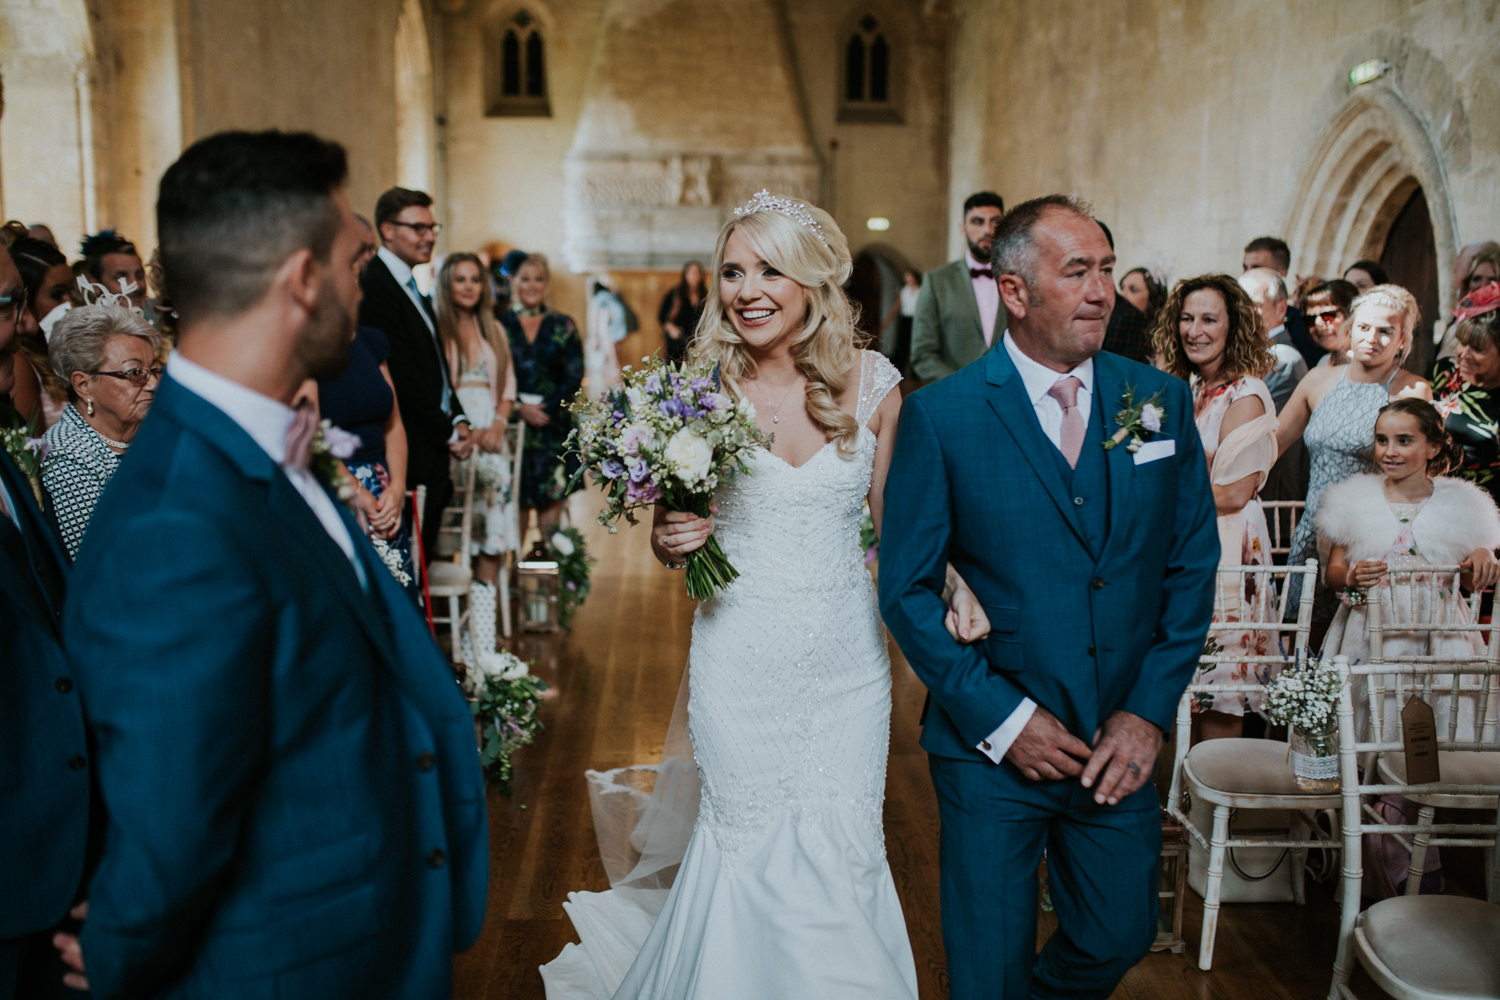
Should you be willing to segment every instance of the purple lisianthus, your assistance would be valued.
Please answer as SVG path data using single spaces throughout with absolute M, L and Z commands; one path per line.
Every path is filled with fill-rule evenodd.
M 648 394 L 654 396 L 660 394 L 662 388 L 662 384 L 659 376 L 655 374 L 651 374 L 645 381 L 645 389 Z
M 711 380 L 705 377 L 700 377 L 693 380 L 690 384 L 690 388 L 695 392 L 702 392 L 713 389 L 713 385 Z
M 341 460 L 346 460 L 353 456 L 361 443 L 361 439 L 357 435 L 329 423 L 323 429 L 323 437 L 330 454 Z
M 632 482 L 627 486 L 626 499 L 628 503 L 653 503 L 661 497 L 661 487 L 655 483 L 648 481 L 643 483 Z
M 639 459 L 630 466 L 629 472 L 630 478 L 632 483 L 639 483 L 646 479 L 650 476 L 651 470 L 647 462 L 643 459 Z
M 650 429 L 643 425 L 635 424 L 626 428 L 620 439 L 620 448 L 626 455 L 633 455 L 639 450 L 640 446 L 650 440 L 652 433 Z
M 600 470 L 603 476 L 608 479 L 617 479 L 623 477 L 626 471 L 622 462 L 616 459 L 607 459 L 602 464 Z
M 41 437 L 25 438 L 24 446 L 36 456 L 38 460 L 46 460 L 49 455 L 52 448 L 52 444 Z

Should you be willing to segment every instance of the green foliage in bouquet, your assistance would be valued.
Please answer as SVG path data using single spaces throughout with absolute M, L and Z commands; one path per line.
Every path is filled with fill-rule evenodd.
M 0 428 L 0 443 L 27 481 L 39 508 L 45 511 L 46 505 L 41 483 L 42 476 L 50 464 L 49 457 L 50 445 L 38 435 L 37 426 L 38 414 L 34 413 L 30 419 L 24 422 L 12 411 L 13 426 Z
M 531 744 L 545 728 L 539 718 L 540 694 L 547 685 L 530 674 L 528 664 L 509 652 L 502 651 L 487 659 L 484 667 L 469 667 L 462 684 L 478 728 L 480 762 L 487 780 L 500 792 L 508 797 L 511 793 L 512 755 L 518 748 Z
M 596 560 L 587 553 L 585 541 L 581 531 L 574 527 L 567 527 L 553 534 L 549 540 L 549 557 L 559 565 L 559 619 L 565 629 L 570 628 L 571 619 L 591 592 L 590 567 Z

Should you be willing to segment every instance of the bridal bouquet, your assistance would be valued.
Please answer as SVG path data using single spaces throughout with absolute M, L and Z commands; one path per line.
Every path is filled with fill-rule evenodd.
M 770 438 L 755 424 L 753 404 L 742 397 L 737 403 L 724 393 L 717 367 L 681 365 L 645 358 L 642 369 L 623 368 L 623 385 L 611 387 L 597 403 L 581 391 L 569 407 L 577 421 L 568 446 L 580 456 L 580 478 L 587 469 L 606 495 L 606 504 L 597 521 L 615 531 L 622 515 L 635 525 L 634 509 L 657 503 L 708 518 L 712 498 L 720 483 L 738 472 L 749 474 L 746 458 L 755 447 L 770 447 Z M 712 534 L 702 547 L 686 555 L 687 594 L 696 600 L 707 600 L 739 575 Z

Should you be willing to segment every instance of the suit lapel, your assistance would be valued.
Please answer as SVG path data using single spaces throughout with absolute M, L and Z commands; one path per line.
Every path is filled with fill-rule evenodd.
M 950 298 L 954 305 L 955 312 L 953 329 L 962 331 L 964 336 L 971 341 L 970 346 L 975 357 L 982 356 L 988 349 L 984 342 L 981 316 L 968 269 L 967 258 L 963 257 L 954 262 L 953 280 L 954 284 Z
M 1108 525 L 1100 556 L 1107 554 L 1115 538 L 1127 534 L 1127 526 L 1132 510 L 1129 503 L 1130 491 L 1135 473 L 1134 457 L 1123 444 L 1107 451 L 1110 501 Z M 1104 440 L 1108 441 L 1120 427 L 1115 419 L 1126 387 L 1123 375 L 1113 355 L 1101 352 L 1095 355 L 1095 406 L 1099 407 L 1103 418 Z
M 1060 513 L 1085 549 L 1089 549 L 1086 533 L 1060 471 L 1060 463 L 1054 456 L 1058 450 L 1041 430 L 1032 401 L 1027 397 L 1024 385 L 1007 352 L 1002 349 L 991 353 L 987 362 L 988 401 L 1030 465 Z

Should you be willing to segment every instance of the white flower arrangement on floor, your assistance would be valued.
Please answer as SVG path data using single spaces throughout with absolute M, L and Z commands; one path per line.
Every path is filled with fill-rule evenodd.
M 509 795 L 513 751 L 531 743 L 545 729 L 538 715 L 542 691 L 547 686 L 529 673 L 528 663 L 509 651 L 482 650 L 479 657 L 466 656 L 467 667 L 461 684 L 478 728 L 480 761 L 487 778 L 504 794 Z

